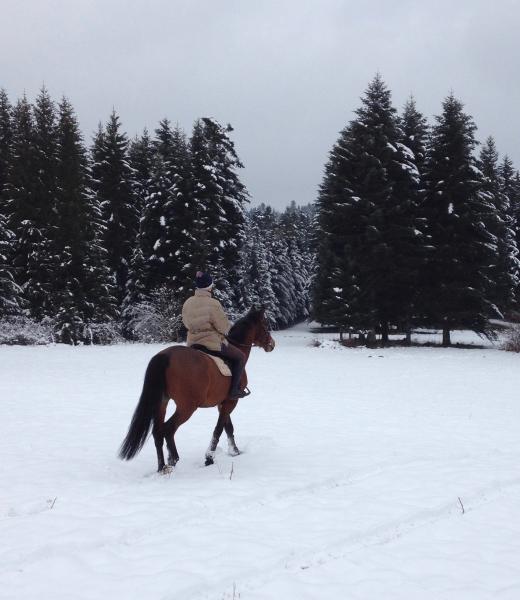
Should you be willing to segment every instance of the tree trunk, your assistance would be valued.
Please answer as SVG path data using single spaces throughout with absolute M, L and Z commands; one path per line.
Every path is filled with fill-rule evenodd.
M 443 328 L 443 335 L 442 344 L 445 348 L 446 347 L 451 345 L 450 331 L 450 328 L 446 326 L 444 327 Z
M 406 332 L 406 337 L 405 342 L 406 346 L 410 346 L 411 344 L 411 327 L 407 327 Z
M 381 340 L 383 345 L 387 345 L 389 340 L 389 331 L 388 322 L 386 321 L 382 321 L 381 326 Z

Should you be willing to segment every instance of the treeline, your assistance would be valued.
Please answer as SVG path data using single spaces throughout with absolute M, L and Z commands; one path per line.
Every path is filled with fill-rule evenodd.
M 63 343 L 102 343 L 123 338 L 163 342 L 180 335 L 179 307 L 192 290 L 195 271 L 210 270 L 217 284 L 216 294 L 233 317 L 255 303 L 265 303 L 273 327 L 284 327 L 307 316 L 311 256 L 310 245 L 311 211 L 291 205 L 282 215 L 265 206 L 247 211 L 248 194 L 239 176 L 240 162 L 230 136 L 232 129 L 206 117 L 196 121 L 190 136 L 164 118 L 155 129 L 129 141 L 114 110 L 105 126 L 100 125 L 89 147 L 84 143 L 73 107 L 67 98 L 56 104 L 43 88 L 32 105 L 25 96 L 12 105 L 5 91 L 0 91 L 0 329 L 0 342 L 25 341 L 37 330 Z
M 343 329 L 378 330 L 386 343 L 391 329 L 409 332 L 412 326 L 425 325 L 443 328 L 443 344 L 450 344 L 450 330 L 457 328 L 467 328 L 491 336 L 490 318 L 503 318 L 519 307 L 520 175 L 506 155 L 500 161 L 493 137 L 488 137 L 477 152 L 476 126 L 471 116 L 465 113 L 463 105 L 452 93 L 443 101 L 441 113 L 430 126 L 411 98 L 400 116 L 392 105 L 391 93 L 379 75 L 369 85 L 353 120 L 344 128 L 330 153 L 320 189 L 317 210 L 317 270 L 313 291 L 314 316 L 319 322 Z

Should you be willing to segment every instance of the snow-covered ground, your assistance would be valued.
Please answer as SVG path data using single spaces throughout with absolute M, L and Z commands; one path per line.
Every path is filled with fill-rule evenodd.
M 227 456 L 224 435 L 213 467 L 203 467 L 204 454 L 216 420 L 216 409 L 199 410 L 176 436 L 181 460 L 172 476 L 157 476 L 155 452 L 150 440 L 135 461 L 123 464 L 115 457 L 138 398 L 146 365 L 158 346 L 0 348 L 0 598 L 22 600 L 120 599 L 124 600 L 259 599 L 467 600 L 520 599 L 520 356 L 493 349 L 398 348 L 381 350 L 346 349 L 301 327 L 276 334 L 277 348 L 271 355 L 255 349 L 248 367 L 253 395 L 241 401 L 234 415 L 236 439 L 244 454 L 234 458 Z

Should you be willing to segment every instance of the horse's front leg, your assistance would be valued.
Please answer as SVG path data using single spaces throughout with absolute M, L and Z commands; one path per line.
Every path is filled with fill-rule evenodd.
M 231 418 L 229 414 L 224 424 L 224 428 L 227 435 L 228 441 L 228 454 L 231 456 L 236 456 L 240 454 L 240 451 L 237 446 L 235 442 L 234 435 L 234 429 Z
M 235 407 L 238 401 L 228 402 L 227 401 L 219 406 L 219 415 L 216 426 L 213 433 L 211 441 L 205 456 L 205 464 L 208 466 L 214 463 L 214 454 L 223 430 L 225 428 L 228 435 L 228 445 L 229 443 L 229 436 L 233 437 L 233 426 L 230 419 L 230 414 Z M 237 452 L 230 452 L 230 454 L 235 455 L 240 454 L 233 441 L 234 449 Z M 231 427 L 230 432 L 232 433 L 228 433 L 230 427 Z
M 208 466 L 214 464 L 214 455 L 221 435 L 224 427 L 224 422 L 225 416 L 219 405 L 219 415 L 216 426 L 213 433 L 210 443 L 205 455 L 205 465 Z

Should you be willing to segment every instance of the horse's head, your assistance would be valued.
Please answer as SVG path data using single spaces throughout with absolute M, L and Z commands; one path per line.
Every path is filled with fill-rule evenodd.
M 253 345 L 261 347 L 267 352 L 271 352 L 275 347 L 275 342 L 271 335 L 265 313 L 265 307 L 251 309 L 248 316 L 252 318 L 255 328 L 254 332 Z

